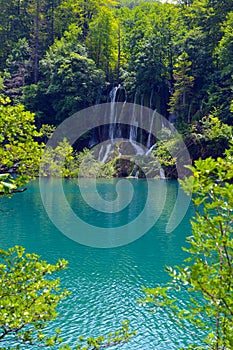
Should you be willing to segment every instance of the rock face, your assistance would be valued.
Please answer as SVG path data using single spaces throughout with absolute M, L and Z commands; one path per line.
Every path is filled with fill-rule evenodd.
M 118 177 L 127 177 L 131 175 L 133 168 L 133 163 L 130 159 L 122 158 L 118 158 L 116 159 L 115 168 L 116 172 L 115 176 Z
M 109 144 L 103 148 L 103 156 L 102 163 L 108 164 L 112 163 L 113 171 L 112 176 L 117 177 L 133 177 L 137 178 L 166 179 L 177 179 L 177 174 L 176 165 L 171 164 L 167 165 L 162 168 L 155 156 L 153 156 L 153 153 L 142 154 L 138 154 L 136 148 L 131 142 L 125 141 L 120 141 L 114 144 Z
M 137 154 L 137 150 L 131 142 L 124 141 L 120 141 L 112 146 L 111 153 L 110 151 L 106 161 L 113 161 L 114 165 L 115 172 L 114 177 L 127 177 L 146 178 L 144 177 L 152 178 L 159 177 L 159 169 L 156 165 L 156 163 L 152 161 L 152 157 L 148 156 L 144 154 Z

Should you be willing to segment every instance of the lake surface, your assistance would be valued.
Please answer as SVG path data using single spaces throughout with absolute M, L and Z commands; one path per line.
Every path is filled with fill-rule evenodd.
M 48 334 L 57 327 L 63 328 L 62 336 L 71 346 L 80 335 L 91 336 L 105 335 L 112 330 L 118 329 L 124 319 L 128 319 L 131 323 L 131 327 L 139 333 L 128 343 L 116 347 L 116 349 L 132 350 L 161 350 L 176 349 L 189 343 L 191 335 L 179 328 L 164 314 L 151 314 L 142 307 L 138 305 L 137 300 L 143 296 L 142 286 L 152 287 L 169 280 L 163 266 L 180 264 L 185 256 L 181 248 L 185 243 L 185 237 L 191 233 L 191 227 L 189 221 L 193 211 L 190 207 L 180 225 L 172 233 L 166 233 L 166 226 L 176 199 L 177 191 L 177 183 L 173 181 L 166 182 L 166 202 L 159 219 L 150 230 L 132 243 L 111 249 L 95 248 L 83 245 L 68 238 L 55 227 L 48 217 L 42 203 L 38 181 L 33 181 L 26 192 L 14 195 L 11 199 L 5 198 L 1 199 L 0 236 L 1 248 L 5 249 L 16 244 L 24 246 L 29 252 L 35 252 L 52 264 L 60 258 L 69 260 L 68 270 L 60 273 L 61 285 L 71 291 L 72 295 L 62 302 L 59 308 L 60 313 L 58 319 L 47 327 Z M 117 227 L 135 218 L 142 209 L 144 199 L 148 190 L 145 180 L 131 179 L 131 183 L 134 189 L 132 203 L 121 212 L 112 214 L 107 213 L 96 213 L 83 201 L 77 184 L 71 180 L 64 181 L 63 185 L 66 196 L 74 211 L 93 226 L 106 228 L 111 227 Z M 105 200 L 113 201 L 116 196 L 114 189 L 118 180 L 99 180 L 99 190 Z M 164 180 L 153 180 L 152 186 L 164 186 Z M 158 196 L 155 200 L 155 206 L 160 206 L 162 197 Z M 56 193 L 56 179 L 49 190 Z M 93 180 L 85 180 L 90 193 L 92 187 L 88 185 Z

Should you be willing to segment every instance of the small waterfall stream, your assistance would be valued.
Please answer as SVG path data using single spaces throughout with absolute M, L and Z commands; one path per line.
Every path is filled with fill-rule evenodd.
M 109 130 L 109 137 L 112 142 L 114 139 L 114 135 L 116 127 L 115 120 L 115 104 L 116 100 L 117 92 L 119 88 L 119 85 L 118 87 L 114 87 L 110 92 L 109 96 L 110 100 L 110 110 L 109 123 L 110 121 Z
M 160 179 L 165 180 L 166 178 L 164 170 L 161 166 L 159 170 L 160 174 Z
M 154 118 L 156 118 L 156 109 L 153 113 L 151 120 L 150 128 L 147 141 L 147 148 L 150 149 L 151 147 L 151 139 L 153 127 Z
M 132 115 L 131 123 L 130 127 L 129 136 L 129 140 L 130 142 L 138 140 L 137 139 L 137 133 L 138 123 L 136 123 L 135 112 L 135 107 L 134 107 Z M 137 95 L 137 91 L 135 94 L 134 101 L 134 106 L 136 106 Z

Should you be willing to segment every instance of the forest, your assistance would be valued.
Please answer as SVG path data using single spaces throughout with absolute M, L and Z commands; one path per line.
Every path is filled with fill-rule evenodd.
M 94 104 L 108 101 L 111 89 L 119 84 L 126 88 L 128 102 L 134 102 L 155 109 L 164 116 L 174 121 L 182 130 L 188 124 L 197 122 L 205 116 L 212 114 L 225 123 L 232 124 L 232 83 L 233 65 L 232 61 L 233 45 L 233 5 L 231 0 L 218 1 L 214 0 L 181 0 L 173 4 L 156 1 L 110 0 L 21 0 L 0 0 L 0 64 L 2 93 L 10 98 L 13 104 L 23 103 L 26 109 L 35 113 L 37 125 L 47 124 L 56 125 L 75 112 Z

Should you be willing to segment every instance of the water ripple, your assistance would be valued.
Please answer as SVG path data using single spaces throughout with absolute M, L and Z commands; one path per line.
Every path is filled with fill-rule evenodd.
M 115 347 L 115 349 L 130 350 L 175 350 L 191 341 L 192 335 L 183 331 L 163 313 L 151 314 L 138 304 L 137 300 L 143 296 L 142 286 L 152 287 L 165 282 L 168 278 L 164 270 L 165 265 L 180 264 L 185 255 L 181 248 L 185 243 L 185 236 L 190 233 L 189 214 L 175 232 L 168 234 L 164 231 L 170 209 L 166 207 L 160 220 L 148 233 L 130 245 L 112 249 L 96 249 L 83 246 L 71 241 L 60 233 L 50 222 L 43 208 L 38 190 L 36 181 L 24 195 L 16 196 L 11 199 L 4 199 L 2 204 L 7 214 L 0 217 L 0 235 L 1 247 L 5 248 L 17 244 L 25 246 L 28 251 L 37 253 L 52 264 L 59 258 L 65 258 L 70 262 L 67 270 L 59 274 L 62 286 L 73 293 L 59 305 L 59 317 L 46 328 L 47 334 L 52 334 L 56 327 L 61 327 L 62 335 L 66 342 L 74 345 L 79 335 L 92 336 L 104 335 L 119 328 L 122 321 L 126 319 L 130 320 L 131 327 L 139 333 L 127 344 Z M 173 181 L 168 189 L 171 193 L 171 199 L 176 191 L 176 185 Z M 69 184 L 69 193 L 72 192 Z

